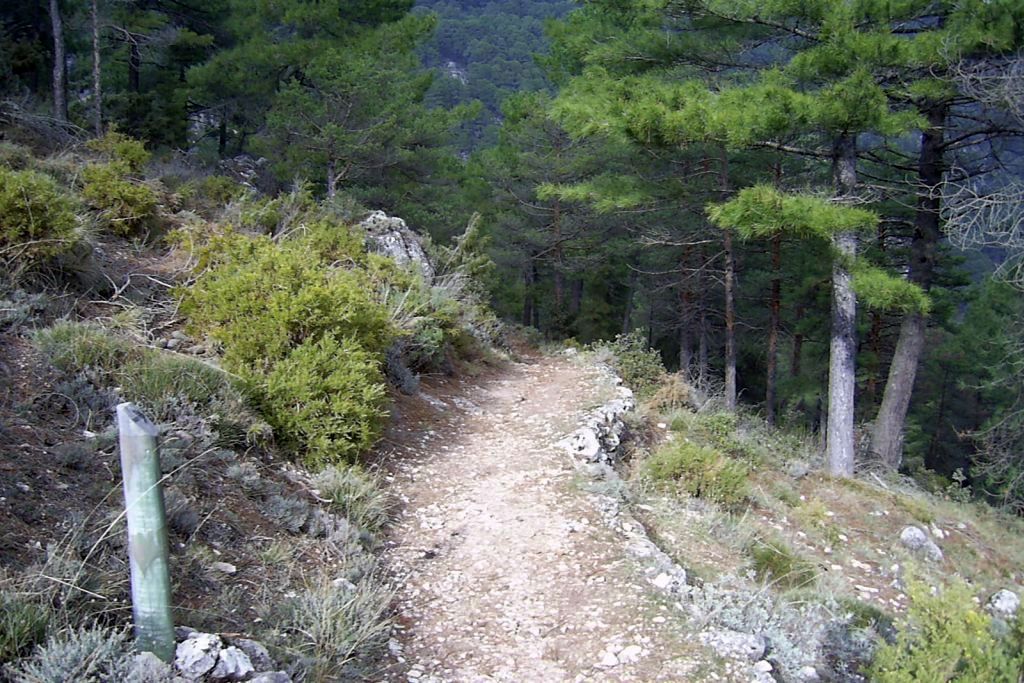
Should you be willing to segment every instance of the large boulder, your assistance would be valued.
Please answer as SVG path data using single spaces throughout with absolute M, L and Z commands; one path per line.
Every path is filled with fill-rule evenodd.
M 402 265 L 415 264 L 427 282 L 431 282 L 436 272 L 423 246 L 421 238 L 407 226 L 401 218 L 389 216 L 382 211 L 372 211 L 359 225 L 366 233 L 370 247 L 373 251 L 384 254 Z

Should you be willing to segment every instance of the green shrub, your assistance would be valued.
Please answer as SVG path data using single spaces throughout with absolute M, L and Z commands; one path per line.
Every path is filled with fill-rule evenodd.
M 97 370 L 107 373 L 112 372 L 133 353 L 133 345 L 127 340 L 113 335 L 95 324 L 61 321 L 48 328 L 38 330 L 34 336 L 34 343 L 48 358 L 52 364 L 65 373 L 73 374 L 87 370 Z
M 0 596 L 0 663 L 9 662 L 28 653 L 33 647 L 44 639 L 50 615 L 45 607 L 15 595 L 3 593 Z
M 9 668 L 6 672 L 15 683 L 104 683 L 127 680 L 132 667 L 132 649 L 125 632 L 108 630 L 98 627 L 91 627 L 62 633 L 50 639 L 29 658 Z
M 371 580 L 364 580 L 354 584 L 322 579 L 307 588 L 292 599 L 279 623 L 286 636 L 286 647 L 296 655 L 305 674 L 304 680 L 316 683 L 343 680 L 366 680 L 374 661 L 385 651 L 391 629 L 389 615 L 391 594 Z
M 217 412 L 222 423 L 245 430 L 255 422 L 239 389 L 227 374 L 198 360 L 168 353 L 142 346 L 94 324 L 61 321 L 48 328 L 38 330 L 33 338 L 36 345 L 56 368 L 70 375 L 87 374 L 102 387 L 120 387 L 122 398 L 140 404 L 155 421 L 173 419 L 175 410 L 183 402 L 206 408 L 210 412 Z
M 688 441 L 682 441 L 660 449 L 646 461 L 645 466 L 649 475 L 656 481 L 672 481 L 681 489 L 693 496 L 703 498 L 729 506 L 735 506 L 743 502 L 748 496 L 747 466 L 740 462 L 732 460 L 715 449 L 701 446 Z
M 393 337 L 393 331 L 384 308 L 373 299 L 373 287 L 362 270 L 333 266 L 363 258 L 353 245 L 360 244 L 343 228 L 337 228 L 334 235 L 327 234 L 326 227 L 320 227 L 309 236 L 279 244 L 265 237 L 251 238 L 236 234 L 225 235 L 211 241 L 203 251 L 201 265 L 208 269 L 184 295 L 182 309 L 191 319 L 193 326 L 207 333 L 223 345 L 225 365 L 232 371 L 252 379 L 259 379 L 297 346 L 309 340 L 315 341 L 327 333 L 357 339 L 362 347 L 372 353 L 383 353 Z
M 882 683 L 911 683 L 917 681 L 956 681 L 962 683 L 1017 683 L 1024 664 L 1020 638 L 1013 637 L 1001 638 L 993 634 L 989 617 L 975 606 L 969 588 L 960 580 L 934 596 L 928 585 L 912 580 L 909 587 L 910 605 L 905 618 L 899 624 L 900 630 L 895 642 L 881 646 L 878 650 L 871 668 L 870 680 Z
M 141 140 L 136 139 L 111 129 L 103 137 L 91 140 L 86 143 L 88 148 L 103 155 L 111 163 L 121 167 L 123 174 L 138 173 L 149 160 L 151 156 Z
M 68 250 L 74 244 L 77 222 L 72 199 L 49 176 L 33 171 L 16 171 L 0 167 L 0 258 L 16 258 L 30 261 L 50 257 Z
M 644 336 L 639 330 L 625 335 L 618 335 L 615 340 L 607 345 L 614 355 L 613 366 L 624 382 L 639 394 L 643 395 L 654 390 L 666 372 L 659 352 L 648 347 Z
M 791 588 L 804 587 L 814 581 L 816 574 L 812 564 L 802 558 L 784 542 L 778 539 L 770 540 L 756 539 L 748 548 L 755 574 L 763 581 L 769 581 Z
M 332 466 L 325 469 L 316 476 L 314 483 L 323 498 L 328 499 L 330 508 L 346 517 L 352 524 L 370 533 L 378 533 L 388 521 L 390 508 L 387 494 L 381 488 L 375 478 L 356 466 Z
M 0 141 L 0 166 L 6 166 L 15 170 L 23 170 L 31 166 L 34 160 L 34 156 L 29 148 L 13 143 L 4 141 Z
M 387 394 L 380 367 L 379 354 L 368 352 L 350 338 L 337 339 L 330 333 L 315 341 L 308 340 L 293 350 L 267 374 L 264 393 L 268 419 L 281 434 L 305 449 L 304 459 L 307 465 L 318 468 L 344 460 L 352 460 L 376 441 L 386 417 Z
M 129 178 L 124 166 L 117 163 L 89 164 L 82 173 L 83 183 L 82 194 L 92 207 L 100 212 L 115 233 L 122 235 L 130 235 L 146 225 L 156 215 L 157 195 L 151 188 Z
M 188 181 L 178 188 L 176 192 L 185 202 L 188 207 L 201 212 L 212 212 L 223 207 L 232 201 L 244 195 L 245 187 L 226 176 L 207 176 L 202 178 Z

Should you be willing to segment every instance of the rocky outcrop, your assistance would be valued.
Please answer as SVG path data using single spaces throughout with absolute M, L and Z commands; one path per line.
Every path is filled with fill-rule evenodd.
M 281 671 L 275 671 L 275 663 L 264 646 L 256 641 L 244 638 L 226 639 L 218 635 L 194 631 L 185 626 L 177 629 L 178 643 L 173 664 L 173 678 L 167 678 L 177 683 L 228 683 L 252 681 L 261 681 L 265 683 L 291 683 L 291 676 Z M 137 667 L 154 667 L 153 657 L 137 661 Z
M 413 232 L 401 218 L 389 216 L 382 211 L 373 211 L 357 226 L 365 231 L 371 250 L 386 255 L 401 265 L 413 265 L 418 268 L 426 281 L 430 282 L 434 278 L 435 270 L 424 247 L 420 236 Z

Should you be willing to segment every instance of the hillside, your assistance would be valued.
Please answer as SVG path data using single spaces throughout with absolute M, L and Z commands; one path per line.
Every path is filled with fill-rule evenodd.
M 548 90 L 552 87 L 535 57 L 548 53 L 549 45 L 544 32 L 545 22 L 562 17 L 573 7 L 567 0 L 417 0 L 416 6 L 419 10 L 437 14 L 438 28 L 420 49 L 425 64 L 435 70 L 435 80 L 427 96 L 428 102 L 437 106 L 450 107 L 476 100 L 482 104 L 482 113 L 462 132 L 464 149 L 476 150 L 494 143 L 502 117 L 501 106 L 506 97 L 520 91 Z
M 601 0 L 567 1 L 50 0 L 39 4 L 0 3 L 0 535 L 0 680 L 13 683 L 431 681 L 832 681 L 1020 683 L 1024 669 L 1024 619 L 1018 618 L 1024 556 L 1024 175 L 1024 4 L 1008 0 L 892 3 Z M 121 434 L 115 416 L 138 418 Z

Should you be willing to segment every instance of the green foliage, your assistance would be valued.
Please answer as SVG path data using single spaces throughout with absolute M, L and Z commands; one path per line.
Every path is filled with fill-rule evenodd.
M 373 299 L 375 289 L 366 269 L 367 257 L 363 252 L 361 239 L 348 228 L 323 221 L 309 225 L 305 234 L 279 243 L 265 237 L 252 238 L 230 233 L 212 239 L 201 254 L 201 267 L 208 268 L 184 294 L 182 310 L 190 316 L 193 326 L 209 334 L 224 346 L 224 363 L 228 369 L 250 379 L 259 378 L 303 342 L 315 342 L 326 334 L 355 339 L 367 352 L 381 354 L 395 335 L 384 308 Z M 340 264 L 362 264 L 363 268 L 344 267 Z
M 617 335 L 614 341 L 598 344 L 598 346 L 608 348 L 613 356 L 612 365 L 623 381 L 640 396 L 653 391 L 657 386 L 666 372 L 659 353 L 655 350 L 648 347 L 645 336 L 638 330 L 627 334 Z
M 15 258 L 32 262 L 52 256 L 68 250 L 74 244 L 77 221 L 74 211 L 74 202 L 50 177 L 33 171 L 14 171 L 0 166 L 0 258 L 6 259 Z
M 266 374 L 264 400 L 268 419 L 281 434 L 304 448 L 304 463 L 317 469 L 339 461 L 352 460 L 376 441 L 386 417 L 387 391 L 382 379 L 378 354 L 364 350 L 359 343 L 349 338 L 337 339 L 330 332 L 316 340 L 307 340 L 291 351 Z
M 5 141 L 0 141 L 0 166 L 5 166 L 13 170 L 24 170 L 30 167 L 34 161 L 33 153 L 29 148 L 13 143 Z
M 742 190 L 731 200 L 722 204 L 712 204 L 707 207 L 707 212 L 712 222 L 722 228 L 735 230 L 744 239 L 762 239 L 781 233 L 803 238 L 812 237 L 826 239 L 837 233 L 872 230 L 877 226 L 879 218 L 875 213 L 861 209 L 845 206 L 815 196 L 786 194 L 769 185 L 757 185 Z
M 386 415 L 386 392 L 382 377 L 386 351 L 390 374 L 397 357 L 417 370 L 441 368 L 451 353 L 473 354 L 477 339 L 488 343 L 492 320 L 480 300 L 474 275 L 486 269 L 487 261 L 480 256 L 476 220 L 452 249 L 442 250 L 442 271 L 431 284 L 414 272 L 379 254 L 367 253 L 362 234 L 332 218 L 336 204 L 316 205 L 304 185 L 295 194 L 269 201 L 243 202 L 239 208 L 240 221 L 287 234 L 274 238 L 228 232 L 214 236 L 198 249 L 198 278 L 193 286 L 181 292 L 183 309 L 194 328 L 222 343 L 224 366 L 245 379 L 283 439 L 302 449 L 306 463 L 319 468 L 339 461 L 351 461 L 375 442 Z
M 67 373 L 75 373 L 91 369 L 107 373 L 113 372 L 132 351 L 132 345 L 129 341 L 111 334 L 96 325 L 66 321 L 59 321 L 52 326 L 37 331 L 34 336 L 34 342 L 55 367 Z
M 356 672 L 380 655 L 386 647 L 391 629 L 389 617 L 391 594 L 368 579 L 355 584 L 333 581 L 334 576 L 314 582 L 290 601 L 278 623 L 285 636 L 286 647 L 298 656 L 300 665 L 306 672 L 304 679 L 315 683 L 364 678 Z
M 181 401 L 200 407 L 208 414 L 217 414 L 222 425 L 246 431 L 255 422 L 238 387 L 226 373 L 198 360 L 148 348 L 93 324 L 62 321 L 34 333 L 33 341 L 54 366 L 68 375 L 85 374 L 105 388 L 119 387 L 124 399 L 139 403 L 156 422 L 172 419 Z
M 911 683 L 917 681 L 956 681 L 962 683 L 1015 683 L 1019 678 L 1024 662 L 1020 641 L 993 635 L 989 616 L 975 606 L 970 588 L 958 579 L 934 595 L 929 585 L 912 579 L 909 588 L 910 604 L 907 615 L 898 623 L 900 630 L 895 643 L 882 645 L 878 650 L 871 668 L 871 679 L 880 683 Z
M 9 668 L 7 673 L 15 683 L 66 683 L 73 680 L 79 683 L 103 683 L 127 680 L 132 664 L 132 648 L 125 631 L 112 631 L 96 626 L 58 633 L 36 650 L 31 657 Z
M 127 177 L 126 166 L 117 161 L 105 164 L 91 164 L 82 171 L 83 184 L 82 195 L 94 209 L 98 210 L 114 232 L 121 235 L 131 235 L 143 227 L 156 215 L 157 201 L 156 193 L 149 187 Z
M 801 557 L 781 539 L 756 539 L 748 548 L 754 571 L 759 579 L 781 585 L 788 588 L 796 588 L 805 587 L 816 579 L 816 574 L 812 564 Z
M 689 441 L 673 444 L 668 444 L 653 454 L 645 463 L 645 469 L 651 478 L 660 482 L 672 482 L 688 494 L 713 501 L 729 507 L 738 506 L 746 500 L 748 493 L 747 466 L 741 462 L 733 460 L 712 448 L 697 445 Z
M 142 141 L 126 135 L 115 130 L 110 130 L 103 137 L 91 140 L 85 144 L 88 148 L 104 156 L 108 163 L 112 164 L 124 175 L 139 173 L 151 157 Z
M 21 596 L 4 592 L 0 594 L 0 664 L 4 664 L 27 654 L 36 645 L 44 639 L 51 614 L 46 608 Z
M 342 515 L 359 528 L 372 534 L 379 533 L 390 518 L 390 501 L 387 493 L 383 491 L 377 478 L 356 466 L 330 466 L 321 471 L 313 481 L 321 497 L 331 501 L 327 504 L 334 511 Z
M 911 313 L 927 314 L 931 308 L 931 300 L 920 286 L 904 278 L 891 274 L 880 268 L 871 265 L 859 259 L 852 270 L 854 290 L 861 301 L 870 308 L 874 309 L 899 312 L 904 314 Z
M 214 215 L 232 201 L 241 198 L 245 193 L 245 187 L 226 176 L 213 175 L 191 180 L 177 188 L 176 194 L 184 201 L 185 205 Z

